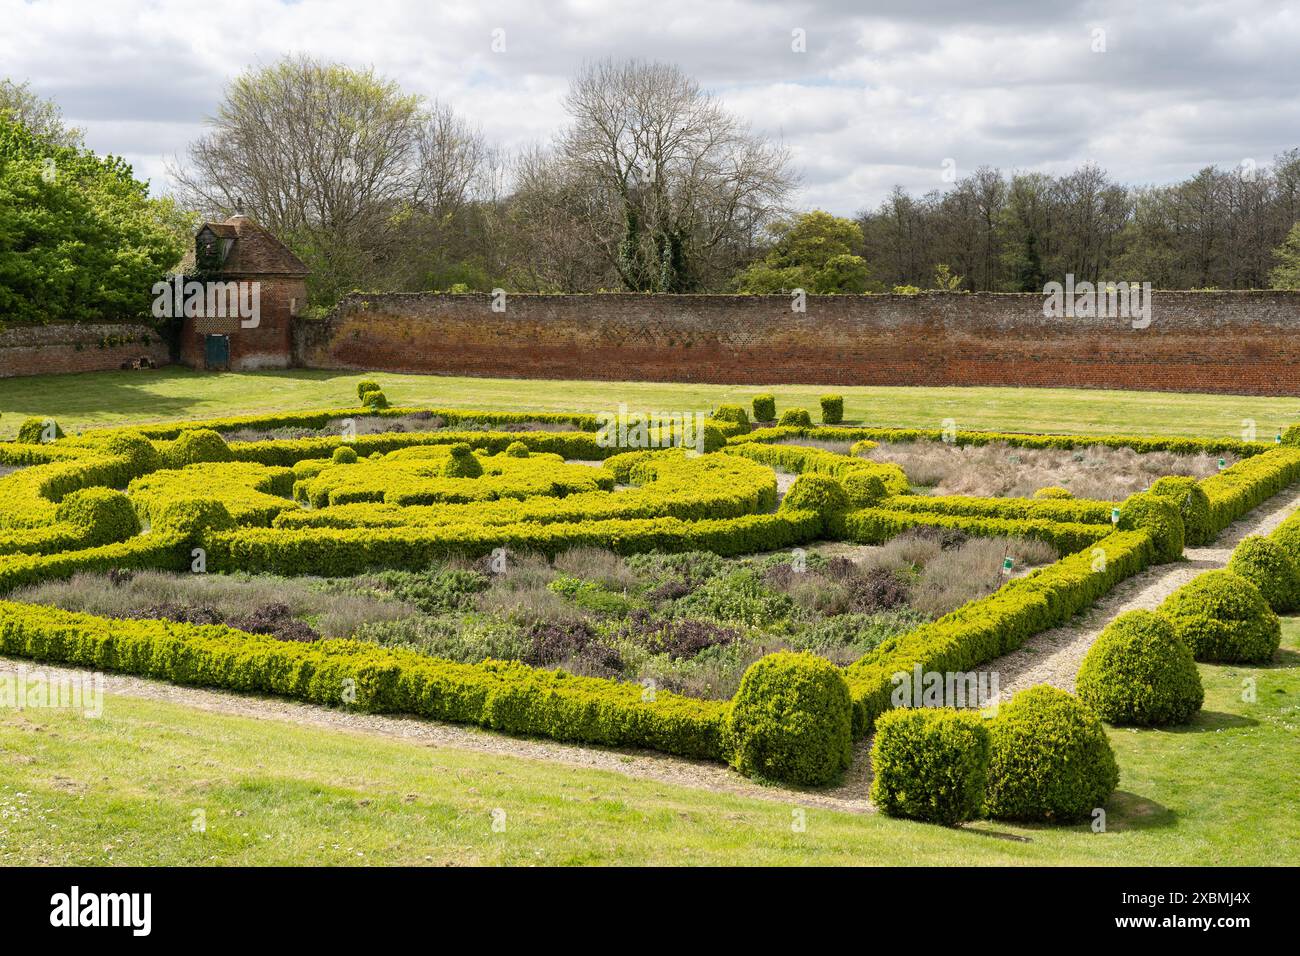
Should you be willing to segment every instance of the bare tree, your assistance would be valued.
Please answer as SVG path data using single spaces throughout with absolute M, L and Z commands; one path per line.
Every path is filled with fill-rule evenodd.
M 762 229 L 779 214 L 794 182 L 787 151 L 760 138 L 678 68 L 669 64 L 605 60 L 583 68 L 572 82 L 564 104 L 573 122 L 557 139 L 556 156 L 565 181 L 584 195 L 574 208 L 577 221 L 591 245 L 625 288 L 640 291 L 683 291 L 710 287 L 735 269 Z

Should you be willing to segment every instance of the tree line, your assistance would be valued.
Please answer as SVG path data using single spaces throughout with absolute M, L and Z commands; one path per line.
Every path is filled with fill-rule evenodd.
M 1093 164 L 1062 176 L 980 168 L 943 189 L 916 196 L 896 187 L 881 205 L 850 218 L 795 210 L 791 201 L 799 181 L 786 146 L 757 133 L 675 65 L 604 59 L 576 72 L 564 102 L 567 120 L 551 139 L 508 155 L 450 105 L 411 94 L 372 69 L 356 69 L 300 55 L 244 72 L 229 83 L 204 133 L 169 164 L 172 194 L 151 199 L 119 159 L 95 165 L 79 130 L 69 129 L 55 105 L 6 80 L 0 88 L 0 206 L 11 205 L 22 230 L 0 230 L 0 321 L 32 321 L 35 314 L 61 318 L 77 298 L 52 287 L 73 282 L 79 263 L 54 260 L 86 246 L 86 235 L 71 243 L 60 232 L 96 233 L 74 215 L 44 216 L 40 208 L 87 206 L 120 223 L 99 233 L 118 244 L 118 258 L 146 271 L 185 246 L 197 221 L 247 214 L 285 241 L 311 267 L 311 308 L 322 313 L 349 290 L 740 292 L 856 293 L 923 290 L 1036 291 L 1069 273 L 1078 279 L 1150 282 L 1157 288 L 1300 288 L 1300 149 L 1236 169 L 1208 167 L 1182 183 L 1156 187 L 1123 186 Z M 86 190 L 94 171 L 118 198 L 110 205 L 93 196 L 71 201 L 59 190 Z M 78 175 L 38 183 L 49 155 L 61 156 Z M 134 292 L 79 309 L 81 318 L 127 308 Z M 47 248 L 43 266 L 20 262 L 20 249 Z

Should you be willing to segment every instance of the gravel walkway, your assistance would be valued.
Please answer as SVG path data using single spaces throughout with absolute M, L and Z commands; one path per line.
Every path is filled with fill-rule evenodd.
M 1131 610 L 1154 610 L 1175 590 L 1205 571 L 1225 568 L 1235 546 L 1248 535 L 1267 535 L 1300 506 L 1300 487 L 1294 487 L 1280 493 L 1225 529 L 1211 546 L 1185 549 L 1185 561 L 1155 566 L 1120 583 L 1088 610 L 1065 625 L 1033 636 L 1023 647 L 985 665 L 980 669 L 999 674 L 999 698 L 1006 700 L 1017 691 L 1036 684 L 1045 683 L 1073 692 L 1077 672 L 1089 648 L 1106 625 L 1118 615 Z
M 871 811 L 866 795 L 869 783 L 865 744 L 859 744 L 853 768 L 835 790 L 810 792 L 756 783 L 717 763 L 684 759 L 645 750 L 621 750 L 514 737 L 478 728 L 403 717 L 372 715 L 333 709 L 282 699 L 243 695 L 225 691 L 187 687 L 125 675 L 106 673 L 104 677 L 105 710 L 111 712 L 113 695 L 164 702 L 211 712 L 260 720 L 273 720 L 331 731 L 378 736 L 435 748 L 448 748 L 509 757 L 556 762 L 585 769 L 615 772 L 629 777 L 810 807 L 860 813 Z M 28 660 L 0 657 L 0 675 L 15 673 L 20 666 L 30 675 L 38 670 L 53 677 L 87 672 Z

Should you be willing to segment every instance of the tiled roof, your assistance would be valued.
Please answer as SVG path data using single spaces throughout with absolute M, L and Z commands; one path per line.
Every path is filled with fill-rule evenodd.
M 230 277 L 245 277 L 265 275 L 307 276 L 310 271 L 304 263 L 269 232 L 245 216 L 236 215 L 221 223 L 206 223 L 198 230 L 208 229 L 222 239 L 234 239 L 218 275 Z M 194 266 L 195 252 L 190 248 L 182 262 L 182 270 L 187 271 Z

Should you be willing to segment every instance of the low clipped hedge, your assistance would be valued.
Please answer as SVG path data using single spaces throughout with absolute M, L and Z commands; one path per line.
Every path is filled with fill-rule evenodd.
M 41 444 L 66 437 L 65 433 L 55 420 L 33 417 L 22 421 L 15 441 L 22 444 Z
M 1204 693 L 1199 673 L 1191 651 L 1167 618 L 1154 612 L 1137 610 L 1116 617 L 1102 632 L 1087 653 L 1077 676 L 1076 692 L 1081 700 L 1104 720 L 1117 725 L 1156 726 L 1187 723 L 1203 705 Z
M 984 810 L 991 818 L 1030 822 L 1069 823 L 1087 818 L 1095 808 L 1101 808 L 1119 783 L 1118 767 L 1099 717 L 1073 695 L 1048 685 L 1038 685 L 1022 691 L 1001 707 L 989 724 L 990 750 L 988 783 Z
M 1300 478 L 1300 448 L 1283 446 L 1243 460 L 1199 482 L 1201 489 L 1205 492 L 1209 505 L 1209 522 L 1211 539 L 1230 524 Z
M 823 658 L 807 653 L 778 652 L 764 657 L 750 665 L 731 704 L 726 723 L 726 744 L 732 766 L 742 773 L 807 786 L 822 786 L 837 780 L 849 766 L 852 756 L 851 708 L 848 688 L 840 669 Z
M 979 817 L 985 797 L 990 758 L 990 734 L 979 713 L 949 709 L 897 709 L 884 713 L 878 721 L 871 753 L 873 777 L 870 794 L 872 802 L 887 815 L 951 825 Z
M 219 626 L 181 624 L 163 620 L 116 620 L 40 606 L 0 602 L 0 653 L 193 685 L 280 696 L 331 706 L 345 705 L 373 713 L 402 713 L 451 722 L 475 724 L 503 732 L 620 747 L 645 747 L 689 757 L 724 760 L 721 733 L 729 708 L 725 703 L 690 699 L 662 691 L 648 695 L 643 687 L 496 660 L 470 666 L 358 641 L 331 640 L 309 643 L 285 641 Z
M 1250 536 L 1241 541 L 1234 550 L 1225 569 L 1253 583 L 1273 611 L 1281 615 L 1296 610 L 1300 605 L 1300 568 L 1285 546 L 1278 541 L 1260 536 Z
M 1110 590 L 1115 584 L 1150 566 L 1154 551 L 1149 535 L 1140 531 L 1117 531 L 1090 547 L 1007 583 L 989 596 L 967 604 L 940 619 L 886 640 L 845 670 L 854 704 L 854 733 L 859 736 L 867 734 L 878 716 L 891 707 L 892 674 L 911 672 L 919 665 L 923 671 L 966 672 L 1021 646 L 1033 634 L 1064 623 Z
M 1246 579 L 1228 570 L 1217 570 L 1204 573 L 1174 592 L 1160 605 L 1159 612 L 1171 621 L 1179 638 L 1188 645 L 1197 661 L 1233 663 L 1239 662 L 1264 663 L 1270 661 L 1280 645 L 1280 621 L 1256 586 Z
M 164 446 L 161 452 L 162 466 L 171 469 L 179 469 L 191 464 L 210 462 L 224 462 L 234 460 L 234 455 L 223 437 L 216 430 L 206 429 L 197 429 L 181 433 L 174 441 Z

